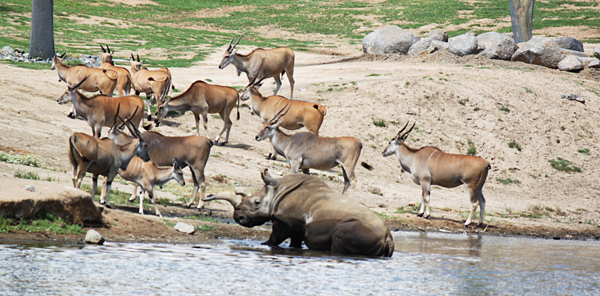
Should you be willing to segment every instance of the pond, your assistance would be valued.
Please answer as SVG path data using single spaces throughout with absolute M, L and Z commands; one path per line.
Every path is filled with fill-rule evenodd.
M 574 241 L 436 233 L 394 232 L 396 251 L 391 259 L 337 256 L 312 251 L 264 247 L 258 241 L 242 240 L 228 240 L 216 245 L 185 245 L 126 243 L 107 243 L 103 246 L 69 246 L 46 244 L 0 244 L 0 295 L 120 295 L 127 294 L 216 295 L 415 295 L 600 295 L 600 244 L 596 241 Z

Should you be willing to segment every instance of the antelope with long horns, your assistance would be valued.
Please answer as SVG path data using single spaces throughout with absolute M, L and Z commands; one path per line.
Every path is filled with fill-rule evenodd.
M 74 133 L 69 139 L 69 146 L 68 155 L 73 171 L 73 175 L 72 179 L 75 188 L 80 188 L 82 180 L 86 173 L 89 172 L 93 175 L 92 197 L 94 196 L 97 188 L 97 180 L 99 175 L 105 176 L 100 201 L 100 203 L 110 206 L 110 189 L 113 181 L 119 169 L 126 169 L 132 158 L 136 155 L 146 162 L 150 159 L 146 148 L 146 145 L 138 130 L 131 122 L 129 118 L 121 119 L 135 138 L 124 145 L 118 145 L 112 139 L 106 138 L 98 139 L 83 133 Z M 118 128 L 115 118 L 114 124 L 111 130 Z M 116 117 L 120 117 L 117 113 Z
M 490 166 L 489 162 L 480 157 L 445 153 L 434 147 L 423 147 L 419 149 L 412 149 L 405 144 L 405 140 L 414 127 L 414 122 L 411 128 L 405 131 L 408 122 L 389 143 L 383 153 L 384 158 L 395 153 L 401 165 L 401 171 L 410 173 L 414 182 L 422 186 L 422 201 L 418 216 L 426 218 L 430 218 L 430 189 L 431 185 L 437 185 L 448 188 L 453 188 L 463 184 L 467 187 L 472 205 L 469 215 L 464 225 L 466 227 L 471 224 L 472 218 L 478 206 L 480 209 L 479 221 L 478 225 L 482 224 L 484 220 L 485 210 L 485 199 L 482 192 L 482 188 L 486 180 Z
M 88 98 L 77 90 L 89 77 L 86 76 L 84 79 L 73 86 L 68 85 L 68 90 L 56 101 L 60 104 L 64 104 L 71 101 L 78 116 L 86 120 L 92 129 L 92 135 L 97 138 L 101 138 L 101 130 L 103 126 L 113 126 L 118 114 L 128 117 L 135 127 L 139 127 L 143 117 L 143 113 L 144 103 L 142 99 L 136 96 L 118 97 L 109 97 L 105 95 L 98 95 Z M 119 124 L 123 122 L 119 121 Z
M 120 169 L 119 174 L 122 178 L 135 184 L 133 193 L 129 201 L 132 202 L 136 199 L 137 185 L 143 188 L 139 197 L 140 201 L 139 213 L 143 215 L 143 203 L 144 195 L 147 195 L 153 202 L 156 215 L 162 217 L 157 205 L 157 200 L 154 188 L 157 185 L 161 187 L 171 180 L 175 180 L 183 187 L 185 184 L 184 176 L 177 158 L 173 158 L 172 167 L 158 167 L 151 161 L 144 162 L 141 158 L 135 156 L 130 162 L 126 169 Z
M 236 68 L 238 76 L 243 72 L 247 74 L 248 80 L 252 82 L 261 77 L 267 78 L 272 77 L 276 80 L 277 86 L 274 94 L 276 96 L 282 84 L 281 78 L 285 72 L 287 76 L 290 84 L 291 92 L 290 98 L 293 99 L 294 80 L 293 78 L 295 59 L 294 52 L 289 48 L 275 48 L 266 50 L 261 48 L 254 49 L 251 53 L 244 55 L 237 53 L 235 46 L 241 41 L 242 35 L 236 43 L 232 45 L 235 36 L 233 36 L 223 56 L 219 69 L 223 69 L 232 63 Z
M 263 123 L 271 121 L 282 108 L 289 104 L 289 109 L 281 119 L 280 127 L 290 130 L 294 130 L 306 127 L 309 132 L 317 135 L 327 112 L 326 108 L 320 104 L 293 100 L 288 99 L 281 96 L 275 96 L 263 97 L 258 89 L 261 85 L 262 80 L 251 82 L 244 90 L 240 98 L 242 101 L 251 100 L 250 105 L 252 113 L 260 117 Z M 272 147 L 267 159 L 276 159 L 277 154 L 276 150 Z
M 129 96 L 132 85 L 130 72 L 124 67 L 115 66 L 113 59 L 114 49 L 112 53 L 108 45 L 106 45 L 106 49 L 101 45 L 102 50 L 103 54 L 102 53 L 101 68 L 104 69 L 109 69 L 117 72 L 117 80 L 116 89 L 119 96 Z
M 216 138 L 213 143 L 217 144 L 225 130 L 227 132 L 224 144 L 228 143 L 232 122 L 230 118 L 231 112 L 238 102 L 237 113 L 238 121 L 240 117 L 239 108 L 239 96 L 237 91 L 231 87 L 209 84 L 203 81 L 199 80 L 191 85 L 185 92 L 172 98 L 168 98 L 163 104 L 159 104 L 156 116 L 155 123 L 158 128 L 160 121 L 167 115 L 169 111 L 175 111 L 182 114 L 190 110 L 194 115 L 195 119 L 197 135 L 200 135 L 200 116 L 202 116 L 203 126 L 208 135 L 207 123 L 208 117 L 208 113 L 218 113 L 224 121 L 224 127 Z
M 137 61 L 131 53 L 130 61 L 131 65 L 132 81 L 136 95 L 138 95 L 142 92 L 146 93 L 147 110 L 148 120 L 151 120 L 152 113 L 150 108 L 153 95 L 157 102 L 164 102 L 167 97 L 169 90 L 175 88 L 172 84 L 171 74 L 168 68 L 161 68 L 157 70 L 149 70 L 143 66 L 145 60 L 141 62 L 138 54 L 137 57 Z
M 92 68 L 82 65 L 68 66 L 62 63 L 61 59 L 65 56 L 66 52 L 62 55 L 55 54 L 52 60 L 51 70 L 56 69 L 59 77 L 59 81 L 63 81 L 69 85 L 73 85 L 79 83 L 86 77 L 88 77 L 85 83 L 80 85 L 81 89 L 88 92 L 93 92 L 100 91 L 100 93 L 110 97 L 112 97 L 117 83 L 118 73 L 112 70 L 108 69 Z M 76 118 L 77 115 L 73 107 L 67 117 Z
M 270 139 L 273 146 L 278 153 L 286 157 L 291 173 L 298 173 L 301 168 L 304 174 L 309 174 L 309 168 L 321 170 L 327 170 L 340 165 L 342 169 L 344 178 L 344 188 L 342 194 L 346 193 L 351 183 L 353 191 L 357 182 L 354 170 L 360 156 L 362 149 L 362 144 L 359 139 L 352 137 L 321 137 L 309 132 L 302 132 L 291 135 L 288 135 L 280 130 L 279 127 L 283 120 L 283 116 L 290 110 L 291 105 L 287 104 L 271 120 L 264 124 L 262 128 L 255 138 L 258 141 Z M 361 165 L 371 171 L 372 167 L 362 161 Z

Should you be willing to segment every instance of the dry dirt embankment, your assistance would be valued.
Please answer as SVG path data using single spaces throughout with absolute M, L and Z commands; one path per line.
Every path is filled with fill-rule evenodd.
M 597 238 L 600 234 L 600 194 L 598 137 L 600 130 L 599 72 L 587 70 L 580 73 L 567 73 L 527 64 L 488 60 L 471 56 L 459 58 L 443 51 L 429 56 L 384 58 L 371 56 L 342 61 L 344 57 L 297 53 L 294 99 L 318 102 L 327 107 L 328 112 L 320 132 L 321 136 L 353 136 L 363 140 L 362 160 L 375 167 L 374 172 L 357 168 L 358 184 L 355 197 L 388 220 L 392 228 L 417 230 L 466 231 L 484 231 L 484 229 L 463 229 L 462 224 L 471 206 L 464 188 L 447 189 L 432 186 L 432 220 L 416 218 L 410 211 L 420 202 L 420 186 L 414 184 L 407 174 L 401 174 L 396 158 L 382 158 L 381 152 L 403 123 L 416 121 L 416 127 L 406 142 L 412 147 L 435 146 L 446 152 L 466 154 L 471 142 L 478 155 L 490 161 L 492 168 L 483 191 L 487 200 L 486 233 L 570 238 Z M 13 179 L 16 170 L 35 171 L 44 177 L 48 176 L 67 186 L 72 186 L 67 155 L 67 139 L 74 132 L 91 132 L 86 123 L 66 118 L 69 106 L 58 106 L 54 100 L 66 89 L 52 70 L 36 71 L 0 65 L 0 145 L 3 151 L 34 154 L 45 159 L 48 167 L 59 168 L 62 173 L 0 162 L 0 175 Z M 213 191 L 228 189 L 235 183 L 254 191 L 261 186 L 260 170 L 268 168 L 273 172 L 288 173 L 286 162 L 265 160 L 269 143 L 255 141 L 254 137 L 262 124 L 245 108 L 241 108 L 241 120 L 234 121 L 229 146 L 213 148 L 205 171 Z M 103 211 L 106 222 L 99 231 L 110 240 L 186 242 L 220 237 L 265 238 L 268 231 L 205 221 L 191 223 L 212 225 L 190 237 L 180 234 L 168 226 L 174 218 L 198 213 L 178 206 L 168 206 L 163 212 L 165 219 L 137 215 L 137 204 Z M 215 54 L 205 62 L 190 68 L 172 70 L 174 83 L 181 92 L 197 79 L 210 79 L 216 84 L 242 86 L 248 82 L 244 76 L 237 77 L 233 68 L 217 70 L 220 54 Z M 187 135 L 195 133 L 193 116 L 187 114 L 167 119 L 157 130 L 167 135 Z M 335 188 L 342 190 L 341 169 L 325 172 L 313 171 Z M 569 160 L 582 171 L 571 173 L 555 170 L 548 161 L 558 158 Z M 206 205 L 206 213 L 221 217 L 231 217 L 231 206 L 214 202 Z M 221 119 L 210 116 L 208 133 L 213 139 L 222 126 Z M 587 99 L 585 105 L 560 98 L 562 93 L 576 93 Z M 275 85 L 268 79 L 260 90 L 265 94 L 272 94 Z M 131 186 L 114 183 L 113 188 L 128 192 Z M 9 239 L 13 236 L 27 238 L 27 234 L 2 234 L 0 238 Z M 289 86 L 285 81 L 280 94 L 289 96 Z M 385 127 L 375 126 L 374 120 L 385 120 Z M 159 191 L 159 196 L 177 196 Z M 191 184 L 191 177 L 186 169 L 187 182 Z

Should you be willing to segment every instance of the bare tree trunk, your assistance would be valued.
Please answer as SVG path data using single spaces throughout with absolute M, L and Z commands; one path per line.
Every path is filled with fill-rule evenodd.
M 32 6 L 31 29 L 29 53 L 31 57 L 41 57 L 45 59 L 52 58 L 55 53 L 53 25 L 53 0 L 32 0 Z
M 532 30 L 533 16 L 534 6 L 535 0 L 509 0 L 510 4 L 510 9 L 511 21 L 512 25 L 513 37 L 516 43 L 524 42 L 530 40 L 532 36 Z

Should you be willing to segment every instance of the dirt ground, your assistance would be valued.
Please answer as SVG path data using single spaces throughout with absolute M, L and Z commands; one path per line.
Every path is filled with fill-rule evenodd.
M 365 56 L 344 50 L 340 53 L 296 53 L 294 99 L 321 103 L 328 109 L 320 132 L 321 137 L 354 136 L 364 143 L 361 159 L 374 167 L 372 172 L 356 167 L 358 183 L 354 197 L 385 218 L 393 230 L 491 233 L 497 235 L 525 235 L 560 238 L 597 239 L 600 235 L 600 150 L 598 145 L 600 114 L 600 75 L 596 69 L 570 73 L 522 63 L 491 60 L 476 56 L 457 57 L 444 51 L 410 58 L 398 55 Z M 51 170 L 28 167 L 0 162 L 0 175 L 14 177 L 15 171 L 34 171 L 43 177 L 49 176 L 57 182 L 72 186 L 67 152 L 67 139 L 74 132 L 90 133 L 90 127 L 83 121 L 66 118 L 71 105 L 58 105 L 55 100 L 67 89 L 52 70 L 31 70 L 0 64 L 0 150 L 20 154 L 28 153 L 44 158 Z M 431 195 L 432 219 L 424 220 L 407 211 L 421 203 L 421 190 L 406 172 L 401 174 L 397 157 L 384 158 L 381 154 L 388 142 L 406 122 L 417 123 L 406 143 L 412 147 L 434 146 L 446 152 L 466 154 L 472 142 L 477 155 L 489 161 L 492 167 L 483 190 L 486 200 L 486 225 L 480 228 L 462 226 L 471 207 L 465 187 L 449 189 L 433 186 Z M 165 218 L 154 217 L 152 205 L 146 209 L 147 216 L 137 215 L 137 203 L 104 210 L 104 225 L 85 225 L 98 229 L 108 240 L 119 241 L 195 242 L 226 238 L 266 239 L 268 235 L 268 226 L 249 229 L 231 223 L 232 206 L 219 202 L 210 202 L 203 210 L 187 209 L 180 205 L 160 207 Z M 275 161 L 265 159 L 270 144 L 253 140 L 263 123 L 242 106 L 240 121 L 234 120 L 229 146 L 213 146 L 205 172 L 209 183 L 216 188 L 230 188 L 232 184 L 254 191 L 261 187 L 260 171 L 267 168 L 276 174 L 287 174 L 289 166 L 280 158 Z M 248 82 L 244 74 L 238 77 L 233 66 L 220 71 L 217 66 L 223 53 L 219 52 L 191 68 L 172 68 L 173 83 L 180 93 L 196 80 L 210 80 L 215 84 L 244 87 Z M 187 113 L 181 116 L 168 118 L 156 130 L 166 135 L 190 135 L 196 133 L 193 115 Z M 80 242 L 84 235 L 33 234 L 19 232 L 0 235 L 1 240 L 31 240 Z M 327 171 L 310 171 L 341 191 L 344 186 L 340 168 Z M 210 225 L 206 231 L 198 231 L 191 236 L 178 233 L 171 226 L 178 221 L 199 225 Z M 570 161 L 582 171 L 569 173 L 554 169 L 548 161 L 558 157 Z M 208 136 L 213 139 L 223 126 L 222 119 L 209 114 Z M 219 223 L 181 218 L 205 213 L 227 223 Z M 563 93 L 574 93 L 586 98 L 585 104 L 561 99 Z M 275 89 L 274 80 L 268 78 L 260 92 L 270 96 Z M 279 94 L 289 98 L 291 88 L 285 77 Z M 112 188 L 130 193 L 131 186 L 114 182 Z M 179 198 L 171 193 L 158 191 L 158 197 Z M 385 120 L 386 127 L 375 126 L 376 120 Z M 191 175 L 186 168 L 186 182 L 191 183 Z M 250 52 L 251 48 L 240 47 L 240 53 Z M 512 142 L 518 144 L 519 150 L 508 146 Z M 85 177 L 84 185 L 92 181 Z M 201 127 L 200 135 L 207 135 Z

